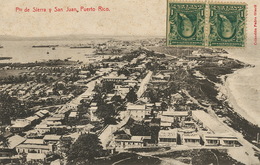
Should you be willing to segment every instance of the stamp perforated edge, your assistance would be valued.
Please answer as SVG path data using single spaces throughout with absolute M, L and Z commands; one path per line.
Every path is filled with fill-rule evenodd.
M 228 48 L 235 49 L 245 49 L 247 45 L 247 31 L 248 27 L 247 29 L 248 23 L 248 4 L 245 2 L 241 2 L 229 1 L 231 2 L 225 1 L 221 1 L 207 0 L 207 5 L 209 6 L 211 4 L 220 4 L 235 5 L 245 5 L 245 27 L 244 31 L 245 35 L 244 46 L 242 47 L 226 46 L 207 46 L 210 48 L 226 48 L 230 49 Z M 209 13 L 211 11 L 208 11 L 208 15 Z M 209 26 L 210 25 L 206 26 L 209 27 Z
M 245 49 L 247 45 L 247 39 L 248 13 L 248 4 L 245 2 L 227 1 L 220 1 L 208 0 L 204 1 L 198 0 L 166 0 L 167 4 L 166 23 L 166 46 L 169 47 L 197 47 L 204 48 L 202 47 L 209 48 L 220 48 Z M 169 25 L 168 21 L 169 15 L 169 6 L 168 6 L 170 2 L 183 3 L 196 3 L 200 4 L 202 3 L 206 5 L 205 8 L 205 46 L 191 45 L 168 45 L 168 35 Z M 242 47 L 223 46 L 208 46 L 208 37 L 207 37 L 209 33 L 209 25 L 208 20 L 209 22 L 209 4 L 222 4 L 239 5 L 243 5 L 247 6 L 245 8 L 246 17 L 244 33 L 245 31 L 245 37 L 244 46 Z
M 185 3 L 190 4 L 188 3 L 202 4 L 206 4 L 205 1 L 199 0 L 166 0 L 167 2 L 167 7 L 166 22 L 166 46 L 169 47 L 205 47 L 205 45 L 203 46 L 204 45 L 199 46 L 201 45 L 168 45 L 168 39 L 169 23 L 168 19 L 169 17 L 169 3 L 173 2 L 180 3 Z M 206 29 L 206 20 L 205 22 L 204 29 Z M 205 20 L 206 18 L 206 10 L 205 11 Z M 205 36 L 206 38 L 206 34 L 204 34 Z M 206 8 L 206 6 L 204 7 Z

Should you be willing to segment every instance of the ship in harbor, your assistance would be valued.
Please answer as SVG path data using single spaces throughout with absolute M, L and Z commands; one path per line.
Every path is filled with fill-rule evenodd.
M 0 57 L 0 60 L 8 60 L 12 59 L 12 57 Z
M 90 45 L 85 45 L 79 44 L 81 45 L 74 46 L 70 46 L 71 49 L 79 49 L 92 48 L 92 46 Z
M 49 48 L 58 47 L 60 45 L 33 45 L 32 48 Z

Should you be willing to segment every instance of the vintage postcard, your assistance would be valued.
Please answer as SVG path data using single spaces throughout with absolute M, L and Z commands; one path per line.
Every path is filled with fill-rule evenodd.
M 260 0 L 101 0 L 1 0 L 0 18 L 0 165 L 112 165 L 260 165 L 260 77 L 259 14 Z

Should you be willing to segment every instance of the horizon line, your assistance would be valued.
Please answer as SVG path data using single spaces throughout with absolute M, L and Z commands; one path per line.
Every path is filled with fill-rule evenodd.
M 108 35 L 100 34 L 69 34 L 59 35 L 43 36 L 20 36 L 12 35 L 8 35 L 2 34 L 4 35 L 0 35 L 0 37 L 5 37 L 22 38 L 47 38 L 64 37 L 68 37 L 72 36 L 71 37 L 75 36 L 80 37 L 97 37 L 95 36 L 102 37 L 165 37 L 166 39 L 166 36 L 162 35 L 116 35 L 106 34 Z

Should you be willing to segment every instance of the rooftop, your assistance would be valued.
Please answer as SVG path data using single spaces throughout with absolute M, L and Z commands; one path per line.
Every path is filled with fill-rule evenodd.
M 7 146 L 8 144 L 7 148 L 12 149 L 16 147 L 16 146 L 20 144 L 26 140 L 27 139 L 18 135 L 13 135 L 15 136 L 10 136 L 12 137 L 8 138 L 8 142 Z M 2 143 L 0 146 L 0 148 L 4 148 L 5 146 L 4 147 Z
M 233 139 L 233 140 L 238 139 L 238 138 L 232 135 L 228 134 L 204 134 L 204 138 L 208 138 L 213 139 L 218 138 Z
M 155 102 L 155 105 L 156 107 L 160 107 L 161 106 L 161 102 Z
M 28 153 L 27 156 L 27 160 L 44 160 L 46 157 L 46 155 L 41 153 Z
M 197 134 L 183 134 L 183 139 L 200 139 L 200 136 Z
M 31 122 L 36 120 L 40 118 L 39 117 L 35 115 L 36 116 L 32 116 L 25 118 L 30 121 L 31 121 Z
M 163 116 L 188 116 L 188 111 L 164 111 L 163 114 Z
M 138 83 L 138 81 L 131 79 L 130 80 L 126 80 L 123 82 L 128 83 Z
M 10 127 L 15 128 L 23 128 L 31 124 L 29 123 L 31 122 L 25 121 L 19 121 L 17 122 L 16 122 Z
M 137 142 L 143 142 L 144 139 L 151 139 L 151 137 L 149 136 L 132 136 L 131 139 L 114 139 L 117 141 L 124 141 Z
M 53 117 L 59 118 L 63 118 L 62 119 L 65 117 L 65 114 L 54 114 Z
M 92 107 L 97 106 L 97 103 L 95 102 L 93 102 L 89 105 Z
M 63 124 L 59 121 L 47 121 L 46 125 L 47 123 L 47 127 L 49 125 L 53 125 L 58 126 L 56 125 L 61 125 Z
M 45 124 L 38 124 L 40 125 L 36 125 L 35 128 L 40 129 L 44 129 L 45 128 L 49 129 L 49 127 Z
M 94 111 L 98 109 L 98 107 L 90 107 L 89 109 L 92 111 Z
M 196 118 L 202 122 L 204 127 L 206 127 L 215 133 L 230 133 L 230 132 L 222 123 L 218 122 L 216 118 L 214 118 L 207 113 L 201 110 L 195 110 L 197 111 L 192 111 L 192 115 L 195 119 Z
M 74 112 L 74 111 L 70 113 L 69 117 L 76 117 L 77 116 L 77 112 Z
M 60 139 L 62 137 L 58 135 L 45 135 L 43 139 L 44 140 L 56 140 L 56 141 Z
M 59 117 L 58 117 L 50 117 L 45 120 L 50 121 L 59 121 L 63 119 Z
M 128 78 L 126 76 L 122 75 L 118 76 L 114 75 L 110 75 L 110 76 L 103 77 L 103 79 L 120 79 L 125 80 Z
M 161 122 L 164 122 L 173 123 L 174 119 L 172 116 L 161 116 Z
M 41 110 L 40 112 L 43 114 L 48 114 L 50 112 L 47 110 Z
M 160 130 L 159 135 L 158 137 L 161 138 L 177 138 L 177 129 L 171 129 L 169 130 Z
M 145 105 L 139 105 L 133 104 L 129 104 L 127 107 L 128 110 L 145 110 Z
M 39 111 L 34 114 L 42 118 L 42 117 L 46 116 L 43 114 Z
M 169 127 L 173 124 L 168 122 L 166 123 L 162 122 L 160 125 L 164 127 Z
M 21 145 L 17 146 L 17 148 L 22 148 L 37 149 L 44 149 L 49 150 L 50 149 L 48 145 L 44 145 L 34 144 L 19 144 Z
M 43 139 L 28 139 L 22 144 L 44 144 L 44 143 Z

